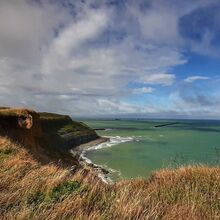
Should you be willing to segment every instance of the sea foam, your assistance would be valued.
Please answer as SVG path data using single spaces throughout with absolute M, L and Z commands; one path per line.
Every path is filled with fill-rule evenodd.
M 81 152 L 80 158 L 86 162 L 86 163 L 95 165 L 97 167 L 103 168 L 107 170 L 111 173 L 118 173 L 119 177 L 121 175 L 120 171 L 110 168 L 105 165 L 100 165 L 93 163 L 90 159 L 86 157 L 86 152 L 92 150 L 98 150 L 100 149 L 112 147 L 112 146 L 127 142 L 136 140 L 136 138 L 134 137 L 130 137 L 112 136 L 105 136 L 103 137 L 108 138 L 108 141 L 105 142 L 97 145 L 92 146 Z M 103 182 L 107 183 L 111 183 L 113 182 L 111 179 L 111 178 L 104 174 L 100 173 L 99 174 L 98 176 L 102 179 Z
M 119 145 L 117 144 L 128 142 L 134 140 L 134 138 L 133 137 L 129 137 L 113 136 L 104 136 L 105 138 L 109 138 L 109 140 L 103 143 L 93 146 L 89 147 L 86 151 L 93 150 L 97 150 L 99 149 L 111 147 L 115 145 Z
M 85 150 L 83 150 L 80 156 L 80 157 L 88 163 L 90 164 L 93 163 L 90 159 L 85 156 L 86 152 L 92 150 L 98 150 L 104 148 L 108 148 L 118 144 L 127 142 L 135 140 L 134 139 L 134 137 L 129 137 L 113 136 L 105 136 L 103 137 L 108 138 L 108 142 L 107 140 L 106 142 L 96 145 L 90 147 Z

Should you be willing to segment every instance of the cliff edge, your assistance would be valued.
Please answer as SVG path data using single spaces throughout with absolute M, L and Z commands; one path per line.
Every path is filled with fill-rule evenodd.
M 77 163 L 77 160 L 72 158 L 68 150 L 77 146 L 99 138 L 95 131 L 84 124 L 80 122 L 74 121 L 67 115 L 63 115 L 43 112 L 39 113 L 29 109 L 24 109 L 8 108 L 4 108 L 0 108 L 0 135 L 6 136 L 15 141 L 23 145 L 43 162 L 47 162 L 48 159 L 59 160 L 65 162 L 72 163 Z

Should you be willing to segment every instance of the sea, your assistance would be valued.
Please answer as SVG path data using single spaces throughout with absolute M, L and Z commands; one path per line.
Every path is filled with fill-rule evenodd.
M 109 170 L 108 178 L 114 181 L 139 177 L 149 178 L 151 173 L 163 168 L 174 168 L 189 165 L 199 165 L 220 166 L 220 121 L 208 120 L 157 120 L 135 119 L 114 119 L 110 120 L 104 119 L 94 120 L 86 120 L 81 120 L 82 122 L 95 129 L 100 136 L 108 137 L 109 141 L 95 146 L 91 146 L 88 150 L 82 152 L 82 157 L 89 163 L 93 163 L 106 169 Z

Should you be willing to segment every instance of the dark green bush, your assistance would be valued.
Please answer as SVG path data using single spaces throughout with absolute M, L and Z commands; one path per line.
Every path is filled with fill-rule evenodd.
M 63 200 L 65 198 L 73 192 L 79 189 L 80 187 L 80 183 L 77 181 L 67 181 L 65 182 L 64 182 L 60 184 L 54 188 L 52 190 L 49 194 L 49 198 L 54 202 Z
M 14 149 L 10 147 L 6 147 L 8 148 L 0 149 L 0 157 L 3 157 L 8 156 L 15 153 L 15 149 Z

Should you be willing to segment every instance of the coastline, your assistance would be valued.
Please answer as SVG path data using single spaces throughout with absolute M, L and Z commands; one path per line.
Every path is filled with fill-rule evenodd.
M 110 171 L 106 169 L 99 165 L 97 165 L 91 162 L 88 162 L 88 160 L 82 156 L 83 152 L 84 152 L 90 148 L 98 145 L 109 141 L 110 139 L 111 138 L 103 137 L 99 137 L 98 139 L 91 141 L 88 142 L 84 144 L 82 144 L 70 150 L 70 153 L 74 156 L 72 157 L 76 157 L 80 164 L 84 167 L 88 166 L 92 168 L 92 169 L 97 175 L 104 183 L 109 184 L 113 183 L 113 182 L 107 175 Z
M 112 147 L 112 146 L 131 141 L 135 140 L 135 138 L 133 137 L 110 136 L 109 136 L 103 136 L 105 137 L 100 137 L 95 140 L 89 142 L 84 144 L 82 144 L 70 150 L 70 152 L 79 162 L 82 166 L 88 166 L 94 170 L 102 180 L 104 182 L 108 184 L 110 184 L 114 182 L 112 178 L 112 175 L 117 176 L 121 179 L 121 172 L 117 170 L 115 170 L 109 167 L 97 164 L 96 164 L 88 158 L 86 156 L 86 151 L 92 150 L 96 150 L 108 147 Z
M 80 156 L 82 152 L 89 149 L 89 148 L 94 146 L 97 145 L 101 144 L 105 142 L 109 141 L 109 138 L 105 137 L 100 137 L 96 139 L 83 144 L 79 145 L 78 146 L 71 149 L 71 152 L 76 154 L 76 156 L 78 155 Z

